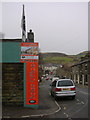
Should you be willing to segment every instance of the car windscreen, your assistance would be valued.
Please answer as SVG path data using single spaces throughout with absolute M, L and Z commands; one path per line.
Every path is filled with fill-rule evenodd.
M 57 84 L 58 87 L 65 86 L 73 86 L 73 85 L 72 81 L 67 80 L 63 81 L 65 80 L 61 81 L 58 81 L 58 86 Z

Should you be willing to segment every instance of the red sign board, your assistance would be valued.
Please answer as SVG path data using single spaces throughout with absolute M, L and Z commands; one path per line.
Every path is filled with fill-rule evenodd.
M 20 58 L 21 62 L 30 62 L 32 60 L 38 60 L 38 43 L 21 43 L 21 60 Z
M 38 43 L 21 43 L 21 57 L 20 61 L 23 63 L 26 63 L 26 76 L 25 76 L 26 78 L 24 86 L 26 88 L 24 89 L 25 99 L 24 104 L 25 106 L 30 105 L 37 105 L 38 103 Z

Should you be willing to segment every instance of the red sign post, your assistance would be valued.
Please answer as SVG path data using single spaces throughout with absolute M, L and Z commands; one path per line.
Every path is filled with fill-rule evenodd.
M 26 63 L 26 72 L 24 84 L 24 98 L 25 96 L 24 102 L 24 106 L 34 105 L 38 105 L 38 43 L 21 43 L 21 57 L 20 61 L 23 63 Z

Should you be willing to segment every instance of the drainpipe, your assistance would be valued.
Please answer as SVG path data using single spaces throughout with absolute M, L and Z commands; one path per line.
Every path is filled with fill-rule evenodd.
M 74 75 L 74 82 L 76 82 L 76 75 Z
M 84 75 L 82 75 L 82 83 L 84 86 Z
M 80 78 L 78 73 L 78 85 L 80 82 Z

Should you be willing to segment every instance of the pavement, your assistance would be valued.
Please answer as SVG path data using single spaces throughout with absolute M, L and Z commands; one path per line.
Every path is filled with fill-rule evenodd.
M 75 82 L 76 86 L 83 88 L 88 88 L 88 85 L 84 85 L 76 83 Z
M 39 103 L 38 107 L 32 108 L 32 107 L 16 106 L 3 106 L 2 109 L 2 118 L 39 118 L 41 117 L 48 118 L 48 115 L 50 115 L 54 114 L 62 109 L 60 107 L 58 104 L 55 100 L 50 94 L 48 88 L 48 84 L 45 85 L 45 82 L 42 83 L 40 83 L 39 86 Z

